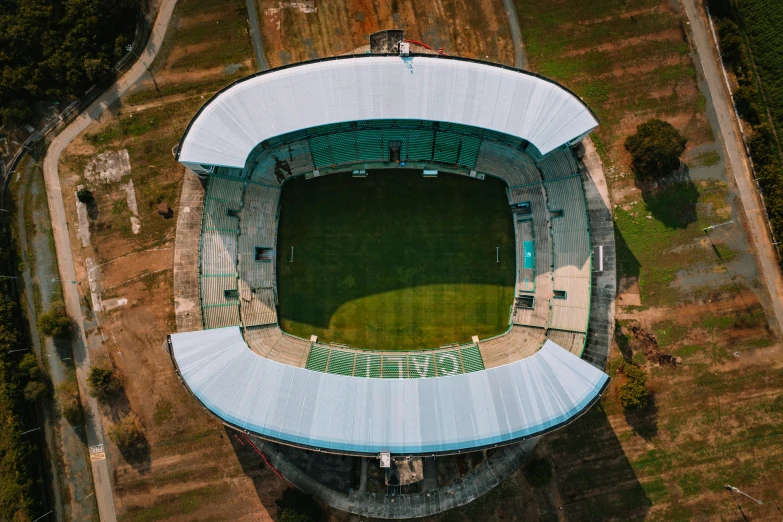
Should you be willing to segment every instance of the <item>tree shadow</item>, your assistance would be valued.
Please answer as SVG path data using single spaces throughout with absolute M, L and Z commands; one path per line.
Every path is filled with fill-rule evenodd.
M 652 503 L 646 495 L 600 402 L 567 427 L 545 437 L 553 465 L 564 519 L 584 521 L 623 520 L 642 520 L 649 513 Z
M 87 214 L 90 220 L 97 220 L 98 216 L 98 205 L 96 199 L 91 195 L 84 203 L 85 203 Z
M 279 507 L 276 501 L 281 498 L 283 492 L 290 487 L 290 483 L 280 477 L 276 473 L 246 439 L 242 433 L 224 425 L 226 436 L 230 442 L 239 463 L 246 476 L 252 481 L 258 497 L 271 519 L 276 519 Z
M 633 358 L 633 352 L 629 337 L 624 332 L 618 320 L 615 320 L 615 341 L 625 363 L 631 363 Z
M 670 229 L 683 229 L 697 220 L 697 213 L 696 208 L 699 197 L 699 191 L 690 176 L 689 168 L 684 163 L 678 171 L 658 181 L 637 181 L 637 186 L 640 190 L 646 207 L 652 216 Z
M 625 410 L 625 416 L 626 420 L 636 434 L 648 441 L 658 435 L 658 426 L 657 407 L 655 399 L 655 394 L 651 393 L 648 398 L 648 402 L 647 407 L 642 410 Z
M 641 264 L 625 240 L 615 221 L 614 224 L 614 230 L 617 261 L 618 295 L 629 289 L 625 288 L 620 285 L 620 281 L 625 280 L 629 286 L 638 281 L 640 274 Z
M 141 430 L 136 444 L 131 448 L 118 448 L 122 456 L 128 464 L 134 468 L 140 474 L 144 474 L 150 471 L 151 465 L 151 450 L 150 445 L 142 429 Z

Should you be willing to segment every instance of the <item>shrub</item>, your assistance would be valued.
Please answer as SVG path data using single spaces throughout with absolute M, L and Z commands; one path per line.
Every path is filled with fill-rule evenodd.
M 619 391 L 620 401 L 624 408 L 629 409 L 642 409 L 646 408 L 648 402 L 649 392 L 647 385 L 647 373 L 644 368 L 628 363 L 624 363 L 621 370 L 626 377 L 626 382 L 619 386 Z
M 76 426 L 84 424 L 84 415 L 79 396 L 78 386 L 76 380 L 75 375 L 72 376 L 58 385 L 56 389 L 57 399 L 62 415 L 71 425 Z
M 67 338 L 71 332 L 71 320 L 67 313 L 63 304 L 58 302 L 52 305 L 50 309 L 38 317 L 38 325 L 40 332 L 44 335 L 56 338 Z
M 91 368 L 87 379 L 92 395 L 101 400 L 105 400 L 120 390 L 120 386 L 113 374 L 112 370 L 95 366 Z
M 307 515 L 296 511 L 292 509 L 286 509 L 279 512 L 277 516 L 277 522 L 313 522 L 313 519 Z
M 685 151 L 686 140 L 670 123 L 657 119 L 652 119 L 639 125 L 635 134 L 628 137 L 625 142 L 625 148 L 631 155 L 633 168 L 638 176 L 648 178 L 658 178 L 668 175 L 679 167 L 681 154 Z
M 524 474 L 530 484 L 537 488 L 543 487 L 547 485 L 551 482 L 553 476 L 551 462 L 546 458 L 531 458 L 526 464 L 524 468 Z
M 90 202 L 93 198 L 93 196 L 90 190 L 86 188 L 82 188 L 77 191 L 77 199 L 81 202 L 86 204 L 86 203 Z
M 720 48 L 722 57 L 725 63 L 731 64 L 741 62 L 743 58 L 744 54 L 743 44 L 741 34 L 739 28 L 736 23 L 729 19 L 719 20 L 718 26 L 718 30 L 720 42 Z
M 27 353 L 20 361 L 18 365 L 19 371 L 25 374 L 32 380 L 40 380 L 41 376 L 41 371 L 36 358 L 33 353 Z
M 278 522 L 320 522 L 323 518 L 323 514 L 320 506 L 314 499 L 308 496 L 297 489 L 290 488 L 284 491 L 281 498 L 275 502 L 279 510 L 277 517 Z
M 738 114 L 749 123 L 756 126 L 760 121 L 760 116 L 761 112 L 758 103 L 758 93 L 752 85 L 744 85 L 737 88 L 733 94 L 733 98 Z
M 45 397 L 48 391 L 47 386 L 43 382 L 37 381 L 31 381 L 27 383 L 24 389 L 24 395 L 25 399 L 31 402 L 35 402 Z
M 145 445 L 143 433 L 137 418 L 134 414 L 125 417 L 109 428 L 108 433 L 109 437 L 123 453 L 132 454 L 141 450 Z

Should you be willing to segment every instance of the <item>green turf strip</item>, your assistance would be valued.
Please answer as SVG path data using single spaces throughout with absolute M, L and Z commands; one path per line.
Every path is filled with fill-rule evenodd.
M 480 180 L 442 173 L 437 179 L 424 179 L 420 171 L 397 169 L 371 172 L 367 179 L 354 179 L 348 172 L 311 179 L 297 178 L 286 183 L 282 192 L 278 242 L 278 279 L 280 324 L 286 332 L 308 339 L 314 333 L 323 342 L 339 342 L 355 347 L 385 350 L 430 348 L 456 342 L 469 342 L 473 334 L 484 338 L 504 332 L 508 326 L 509 308 L 513 300 L 515 261 L 513 222 L 502 182 L 492 179 Z

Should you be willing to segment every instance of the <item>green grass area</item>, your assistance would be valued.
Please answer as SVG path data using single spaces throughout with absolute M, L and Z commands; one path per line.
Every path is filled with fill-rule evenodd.
M 411 349 L 436 347 L 448 343 L 470 341 L 472 334 L 485 338 L 507 330 L 515 276 L 515 242 L 511 214 L 502 182 L 491 178 L 481 181 L 461 176 L 442 174 L 436 179 L 424 179 L 420 171 L 398 170 L 372 171 L 367 179 L 355 179 L 347 172 L 310 180 L 300 178 L 287 182 L 282 192 L 278 239 L 278 279 L 280 324 L 285 331 L 304 338 L 317 334 L 320 340 L 373 349 Z M 500 262 L 496 262 L 496 246 Z
M 645 194 L 642 200 L 625 208 L 621 207 L 614 210 L 619 276 L 639 277 L 641 301 L 646 306 L 672 305 L 687 297 L 671 285 L 679 271 L 698 265 L 713 265 L 720 262 L 714 250 L 701 244 L 699 240 L 706 239 L 702 228 L 728 218 L 725 206 L 727 187 L 723 182 L 702 181 L 697 183 L 688 182 L 671 184 L 652 194 Z M 729 254 L 725 248 L 718 251 L 722 254 Z
M 626 122 L 646 119 L 656 115 L 664 118 L 677 116 L 679 128 L 691 143 L 710 141 L 712 136 L 704 114 L 704 99 L 696 87 L 696 72 L 689 56 L 689 47 L 683 36 L 680 15 L 671 9 L 663 8 L 659 0 L 571 0 L 567 2 L 554 2 L 546 0 L 516 0 L 526 50 L 532 70 L 559 81 L 582 97 L 601 120 L 601 124 L 592 136 L 605 160 L 619 161 L 622 154 L 622 141 L 629 130 Z

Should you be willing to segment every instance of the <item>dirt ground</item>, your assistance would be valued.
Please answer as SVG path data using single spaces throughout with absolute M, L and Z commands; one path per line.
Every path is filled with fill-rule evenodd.
M 256 0 L 265 51 L 269 63 L 273 67 L 315 58 L 349 53 L 368 44 L 370 34 L 382 29 L 404 29 L 406 38 L 424 43 L 435 50 L 442 48 L 445 53 L 509 64 L 514 64 L 514 54 L 505 11 L 500 0 L 481 0 L 477 2 L 462 0 L 415 1 L 407 0 L 345 0 L 325 2 L 309 2 L 315 10 L 305 8 L 303 4 L 284 8 L 277 7 L 282 3 L 275 0 Z

